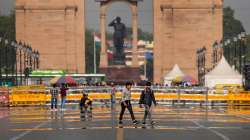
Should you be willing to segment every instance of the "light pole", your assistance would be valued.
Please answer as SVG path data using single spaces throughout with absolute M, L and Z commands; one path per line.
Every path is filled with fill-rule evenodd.
M 228 52 L 229 52 L 228 45 L 227 41 L 226 40 L 223 44 L 225 45 L 223 45 L 224 47 L 223 48 L 224 52 L 223 52 L 226 59 L 228 60 L 228 55 L 229 57 Z
M 222 48 L 224 48 L 224 44 L 222 40 L 221 40 L 219 44 L 218 43 L 218 47 L 219 57 L 217 58 L 217 62 L 221 59 L 224 53 L 224 49 Z
M 2 41 L 3 43 L 2 39 L 3 40 L 0 36 L 0 80 L 2 80 L 2 59 L 3 61 L 2 56 L 3 56 L 2 53 Z
M 9 63 L 8 58 L 8 48 L 9 42 L 6 38 L 5 40 L 5 82 L 9 81 L 8 80 L 8 68 L 9 64 L 7 63 Z
M 27 45 L 25 47 L 25 66 L 24 70 L 25 78 L 25 85 L 29 84 L 28 83 L 27 77 L 28 79 L 30 72 L 30 58 L 32 51 L 31 47 Z
M 16 83 L 16 86 L 18 86 L 18 58 L 19 54 L 18 56 L 19 49 L 21 49 L 19 44 L 15 41 L 14 43 L 15 53 L 16 54 L 15 61 L 16 59 L 15 64 L 15 73 L 16 79 L 15 77 L 16 81 L 15 79 Z
M 217 62 L 217 52 L 218 46 L 218 42 L 216 41 L 213 45 L 213 57 L 212 60 L 213 66 L 214 68 Z
M 37 50 L 37 69 L 39 69 L 40 61 L 40 54 Z
M 16 57 L 16 49 L 15 42 L 13 41 L 11 41 L 11 56 L 10 54 L 11 58 L 11 72 L 12 76 L 11 76 L 13 84 L 17 85 L 16 84 L 16 78 L 15 80 L 16 76 L 14 75 L 15 71 Z
M 233 38 L 234 44 L 234 67 L 236 70 L 237 66 L 237 38 L 235 37 Z
M 20 69 L 19 67 L 20 75 L 20 84 L 21 86 L 23 81 L 22 78 L 22 63 L 23 65 L 22 60 L 22 53 L 23 47 L 22 42 L 19 42 L 19 62 L 20 60 L 19 65 Z
M 227 41 L 226 39 L 228 50 L 228 60 L 229 64 L 233 64 L 231 62 L 231 40 L 229 38 Z
M 247 41 L 246 37 L 246 33 L 244 32 L 242 32 L 241 35 L 241 40 L 242 44 L 241 42 L 242 46 L 241 49 L 242 55 L 243 56 L 241 56 L 243 60 L 242 59 L 243 63 L 242 65 L 243 65 L 241 69 L 242 74 L 243 72 L 243 68 L 245 67 L 246 59 L 247 52 L 246 45 L 246 39 Z
M 144 72 L 145 80 L 147 80 L 147 58 L 145 56 L 144 63 Z
M 204 76 L 206 72 L 206 48 L 205 47 L 198 49 L 196 52 L 197 56 L 197 60 L 198 74 L 198 78 L 199 84 L 205 85 L 204 84 Z M 213 55 L 214 57 L 214 52 Z
M 239 57 L 238 55 L 239 59 L 239 72 L 242 73 L 242 38 L 241 34 L 238 35 L 239 45 L 239 49 L 238 47 L 239 51 Z
M 94 47 L 93 52 L 94 50 L 93 54 L 94 52 L 94 74 L 96 74 L 97 70 L 96 66 L 97 68 L 96 59 L 96 44 L 94 39 Z
M 33 64 L 32 67 L 33 65 L 32 69 L 35 70 L 36 68 L 36 51 L 33 50 L 32 55 L 32 59 L 33 63 L 32 61 Z

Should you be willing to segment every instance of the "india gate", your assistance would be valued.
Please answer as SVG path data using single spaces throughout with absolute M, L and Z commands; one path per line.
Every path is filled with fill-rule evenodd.
M 172 69 L 175 64 L 178 64 L 183 72 L 197 78 L 196 55 L 196 49 L 206 46 L 207 51 L 207 64 L 211 63 L 212 49 L 212 44 L 216 41 L 222 40 L 223 26 L 223 0 L 152 0 L 154 48 L 154 82 L 161 82 L 163 77 Z M 27 42 L 40 52 L 40 68 L 45 70 L 50 69 L 64 69 L 71 73 L 85 73 L 86 66 L 85 65 L 85 12 L 86 0 L 16 0 L 16 39 Z M 132 27 L 132 67 L 138 67 L 137 48 L 138 37 L 137 32 L 138 21 L 137 6 L 144 0 L 95 0 L 95 2 L 100 3 L 100 20 L 101 46 L 100 67 L 108 67 L 107 49 L 106 42 L 106 12 L 112 2 L 124 2 L 129 4 L 132 15 L 131 23 Z

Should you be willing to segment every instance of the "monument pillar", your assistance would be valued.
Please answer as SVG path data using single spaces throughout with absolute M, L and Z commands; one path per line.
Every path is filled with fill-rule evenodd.
M 138 15 L 137 8 L 137 3 L 131 3 L 132 15 L 132 25 L 133 37 L 133 41 L 132 46 L 133 46 L 132 50 L 133 54 L 131 55 L 133 55 L 132 60 L 132 67 L 137 67 L 139 66 L 138 59 L 137 45 L 138 41 L 138 23 L 137 18 L 138 20 L 137 15 Z
M 100 61 L 100 67 L 107 67 L 108 65 L 107 47 L 106 46 L 106 26 L 105 28 L 106 24 L 106 14 L 107 4 L 105 3 L 101 3 L 100 16 L 100 24 L 101 40 L 101 46 Z

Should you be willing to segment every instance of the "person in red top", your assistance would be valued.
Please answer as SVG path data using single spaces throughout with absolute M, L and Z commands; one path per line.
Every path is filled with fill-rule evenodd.
M 67 93 L 68 87 L 67 89 L 66 84 L 63 83 L 61 89 L 60 87 L 61 101 L 61 109 L 64 109 L 64 107 L 66 100 Z

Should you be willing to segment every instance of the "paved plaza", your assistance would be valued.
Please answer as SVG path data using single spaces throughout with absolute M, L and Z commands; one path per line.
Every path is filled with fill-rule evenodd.
M 215 107 L 185 106 L 167 106 L 159 105 L 153 109 L 153 117 L 157 124 L 153 127 L 149 126 L 142 128 L 140 124 L 137 127 L 133 126 L 128 113 L 126 113 L 123 128 L 119 128 L 117 121 L 120 109 L 118 105 L 113 110 L 108 106 L 95 106 L 92 113 L 88 113 L 85 118 L 82 117 L 78 109 L 77 105 L 71 105 L 64 111 L 51 111 L 46 107 L 15 107 L 7 108 L 1 107 L 0 112 L 1 116 L 0 121 L 0 133 L 1 131 L 0 139 L 3 140 L 54 140 L 130 140 L 199 140 L 249 140 L 250 136 L 250 107 Z M 134 106 L 134 111 L 137 119 L 141 120 L 143 116 L 143 110 L 136 106 Z

